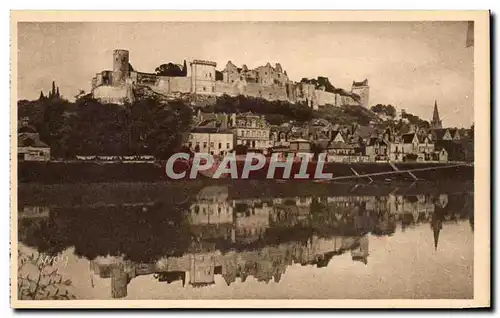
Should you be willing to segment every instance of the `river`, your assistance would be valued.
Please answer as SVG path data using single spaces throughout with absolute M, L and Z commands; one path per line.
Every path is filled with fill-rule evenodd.
M 145 183 L 49 185 L 23 184 L 19 186 L 18 218 L 19 258 L 23 264 L 19 278 L 24 299 L 291 299 L 453 299 L 473 298 L 474 197 L 472 184 L 456 183 L 452 185 L 426 184 L 340 184 L 326 185 L 301 182 L 278 183 L 273 181 L 251 182 L 228 183 L 197 182 L 189 184 Z

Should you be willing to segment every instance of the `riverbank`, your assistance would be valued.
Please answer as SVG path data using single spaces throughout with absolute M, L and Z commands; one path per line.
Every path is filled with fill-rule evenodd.
M 165 172 L 165 162 L 145 163 L 111 163 L 89 162 L 18 162 L 18 182 L 23 183 L 38 183 L 45 184 L 70 183 L 130 182 L 156 182 L 169 180 Z M 425 181 L 454 180 L 459 181 L 470 181 L 474 179 L 474 166 L 470 164 L 445 163 L 429 162 L 425 163 L 409 162 L 391 164 L 387 162 L 381 163 L 326 163 L 322 172 L 333 173 L 333 180 L 344 180 L 359 179 L 363 181 L 413 181 L 417 179 Z M 267 175 L 260 171 L 250 172 L 250 179 L 265 179 Z M 282 168 L 278 168 L 276 175 L 283 175 Z M 394 169 L 401 171 L 413 171 L 410 173 L 404 173 L 398 172 Z M 359 175 L 369 175 L 369 177 L 359 178 Z

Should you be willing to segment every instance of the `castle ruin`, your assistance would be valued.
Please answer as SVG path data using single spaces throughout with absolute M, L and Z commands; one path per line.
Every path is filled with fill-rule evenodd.
M 304 103 L 316 110 L 320 107 L 331 106 L 338 107 L 356 105 L 368 107 L 369 103 L 369 90 L 368 81 L 354 82 L 350 92 L 340 88 L 328 87 L 315 80 L 304 80 L 300 82 L 291 81 L 286 72 L 278 62 L 274 67 L 269 63 L 251 70 L 245 65 L 238 67 L 229 61 L 222 71 L 216 71 L 216 62 L 201 60 L 193 60 L 188 65 L 175 64 L 175 67 L 180 69 L 182 76 L 164 76 L 153 73 L 139 72 L 133 69 L 130 63 L 129 51 L 117 48 L 113 53 L 113 70 L 103 70 L 92 79 L 92 96 L 102 102 L 122 104 L 126 101 L 134 101 L 134 87 L 146 87 L 157 93 L 167 96 L 176 96 L 180 94 L 186 94 L 212 96 L 220 96 L 225 94 L 231 96 L 241 95 L 261 98 L 271 101 L 279 100 L 294 103 Z

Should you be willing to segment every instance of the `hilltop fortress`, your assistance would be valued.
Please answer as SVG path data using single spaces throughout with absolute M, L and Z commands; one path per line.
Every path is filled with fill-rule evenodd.
M 291 81 L 282 66 L 278 63 L 273 67 L 270 63 L 250 70 L 245 64 L 240 68 L 229 61 L 222 71 L 216 71 L 216 62 L 201 60 L 194 60 L 190 62 L 188 67 L 185 61 L 184 65 L 168 63 L 169 69 L 164 71 L 157 69 L 156 73 L 145 73 L 134 70 L 129 61 L 129 51 L 118 49 L 113 51 L 113 70 L 105 70 L 97 74 L 92 80 L 92 96 L 104 102 L 123 104 L 126 100 L 133 101 L 136 97 L 134 93 L 135 88 L 147 88 L 159 94 L 172 97 L 188 94 L 199 96 L 220 96 L 226 94 L 232 96 L 242 95 L 252 97 L 259 97 L 270 101 L 279 100 L 293 103 L 302 102 L 315 109 L 326 106 L 344 106 L 357 105 L 368 107 L 369 103 L 369 89 L 368 80 L 353 83 L 350 91 L 333 87 L 325 76 L 317 79 L 303 79 L 299 82 Z

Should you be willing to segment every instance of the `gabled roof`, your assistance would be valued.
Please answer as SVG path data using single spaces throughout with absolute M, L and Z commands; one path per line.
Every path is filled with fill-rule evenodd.
M 447 128 L 441 128 L 437 129 L 431 129 L 431 133 L 434 139 L 435 138 L 437 140 L 442 140 L 447 131 L 450 131 L 451 134 L 451 131 Z
M 334 140 L 340 133 L 340 135 L 345 141 L 345 136 L 342 136 L 344 135 L 340 132 L 342 131 L 332 131 L 331 134 L 331 140 Z

